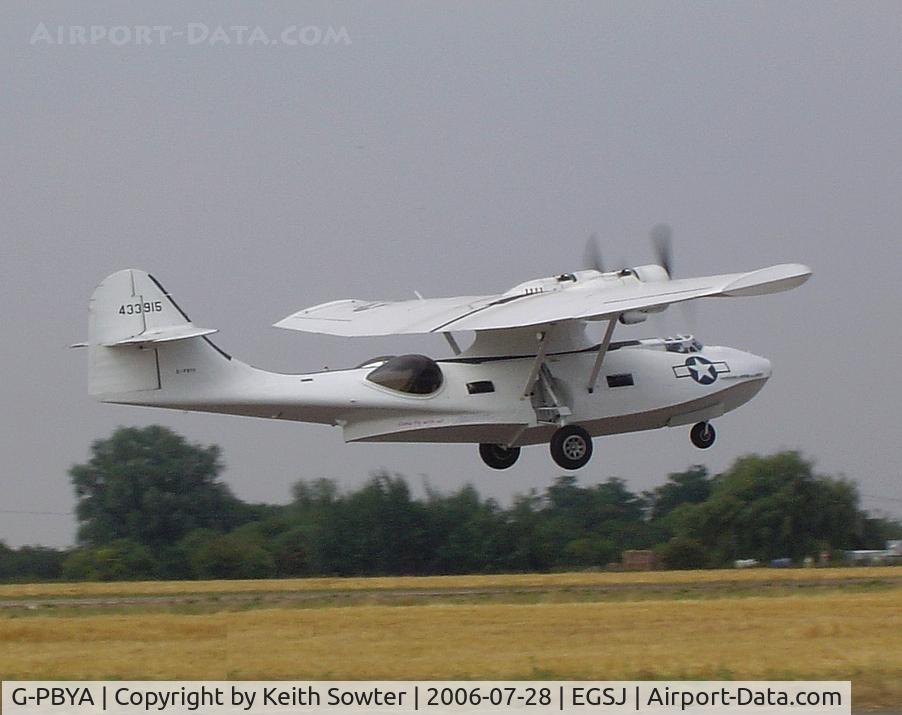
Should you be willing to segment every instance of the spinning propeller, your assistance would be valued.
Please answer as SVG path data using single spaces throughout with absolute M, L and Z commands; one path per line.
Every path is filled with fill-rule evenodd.
M 668 277 L 672 277 L 673 262 L 672 239 L 672 228 L 666 224 L 657 224 L 651 229 L 650 236 L 656 258 L 656 263 L 666 271 Z M 586 268 L 595 270 L 602 273 L 611 272 L 605 265 L 599 239 L 597 233 L 593 232 L 587 240 L 584 251 L 583 263 Z
M 641 267 L 637 269 L 632 269 L 642 280 L 669 280 L 673 278 L 674 262 L 673 255 L 672 230 L 670 226 L 662 223 L 654 226 L 649 233 L 656 260 L 656 266 L 663 270 L 667 277 L 658 277 L 660 273 L 653 278 L 649 277 L 647 269 L 652 267 Z M 603 273 L 611 271 L 605 264 L 598 234 L 593 232 L 587 240 L 584 251 L 583 262 L 585 267 Z M 694 311 L 689 304 L 684 303 L 682 307 L 684 318 L 690 328 L 694 328 L 696 323 Z M 644 321 L 644 315 L 625 316 L 623 322 L 631 323 Z
M 595 270 L 601 273 L 607 272 L 605 268 L 599 240 L 597 233 L 593 232 L 588 238 L 584 250 L 583 263 L 586 268 Z
M 673 277 L 672 230 L 668 224 L 657 224 L 652 229 L 650 235 L 656 255 L 658 265 L 663 266 L 669 277 Z

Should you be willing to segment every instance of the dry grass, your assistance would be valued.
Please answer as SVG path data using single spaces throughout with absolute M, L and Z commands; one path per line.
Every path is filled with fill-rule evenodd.
M 484 588 L 569 588 L 623 585 L 733 583 L 740 585 L 789 582 L 813 583 L 856 579 L 902 579 L 902 566 L 879 567 L 804 569 L 765 569 L 643 572 L 627 573 L 605 572 L 588 572 L 553 574 L 526 574 L 417 577 L 274 579 L 270 580 L 112 582 L 92 583 L 47 583 L 0 585 L 0 599 L 47 597 L 83 597 L 121 595 L 170 595 L 196 593 L 266 593 L 303 591 L 432 590 Z
M 856 708 L 902 706 L 902 588 L 876 592 L 820 591 L 804 596 L 520 604 L 456 604 L 303 609 L 283 608 L 191 615 L 141 613 L 71 617 L 0 617 L 0 677 L 13 679 L 105 679 L 424 679 L 455 678 L 641 679 L 645 678 L 852 679 Z M 511 586 L 572 579 L 579 585 L 586 579 L 711 579 L 729 576 L 742 580 L 761 578 L 761 572 L 707 573 L 695 574 L 594 574 L 494 577 Z M 318 588 L 387 588 L 424 587 L 422 580 L 390 579 L 344 581 L 316 580 Z M 473 577 L 429 580 L 428 588 L 473 586 Z M 779 572 L 780 575 L 823 579 L 827 571 Z M 213 591 L 230 590 L 235 584 L 208 584 Z M 185 584 L 155 584 L 155 588 L 185 588 Z M 252 581 L 253 591 L 275 584 Z M 312 581 L 299 581 L 297 587 L 311 587 Z

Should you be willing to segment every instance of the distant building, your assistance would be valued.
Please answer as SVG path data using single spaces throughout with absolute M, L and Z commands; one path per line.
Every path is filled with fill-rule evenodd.
M 624 570 L 641 571 L 653 570 L 656 566 L 654 555 L 651 550 L 627 550 L 622 553 L 622 566 Z
M 755 567 L 759 565 L 759 561 L 756 559 L 738 559 L 734 561 L 734 567 L 738 569 L 749 568 Z
M 873 564 L 896 563 L 902 561 L 902 540 L 891 540 L 886 543 L 886 548 L 882 550 L 855 550 L 845 551 L 844 554 L 846 560 L 856 564 L 868 563 Z

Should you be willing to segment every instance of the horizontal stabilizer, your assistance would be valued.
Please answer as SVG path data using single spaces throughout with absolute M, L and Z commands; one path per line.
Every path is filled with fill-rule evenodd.
M 165 343 L 199 337 L 216 333 L 217 329 L 200 328 L 189 323 L 180 325 L 150 330 L 135 336 L 113 342 L 103 343 L 104 347 L 133 346 L 147 344 Z

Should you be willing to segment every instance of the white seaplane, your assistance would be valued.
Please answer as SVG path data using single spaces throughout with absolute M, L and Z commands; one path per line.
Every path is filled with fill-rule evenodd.
M 772 375 L 768 359 L 727 347 L 704 346 L 691 336 L 612 342 L 615 325 L 639 323 L 670 305 L 702 298 L 755 296 L 788 290 L 803 284 L 812 273 L 805 265 L 781 264 L 748 272 L 672 280 L 668 234 L 658 231 L 659 264 L 605 271 L 596 248 L 594 268 L 528 281 L 497 295 L 388 301 L 340 300 L 300 310 L 275 324 L 280 328 L 342 336 L 371 336 L 436 333 L 446 336 L 453 355 L 438 359 L 416 354 L 375 358 L 355 368 L 285 375 L 258 369 L 232 358 L 208 338 L 217 330 L 195 326 L 153 275 L 132 268 L 105 277 L 91 297 L 88 341 L 76 346 L 89 348 L 89 394 L 104 402 L 318 423 L 342 427 L 345 441 L 477 443 L 484 463 L 497 470 L 513 466 L 523 446 L 550 442 L 551 456 L 560 467 L 572 470 L 584 466 L 592 455 L 592 437 L 689 424 L 692 444 L 704 450 L 713 444 L 716 432 L 709 422 L 749 401 Z M 600 343 L 589 338 L 587 325 L 600 320 L 606 325 Z M 461 351 L 454 332 L 475 331 L 473 343 Z

